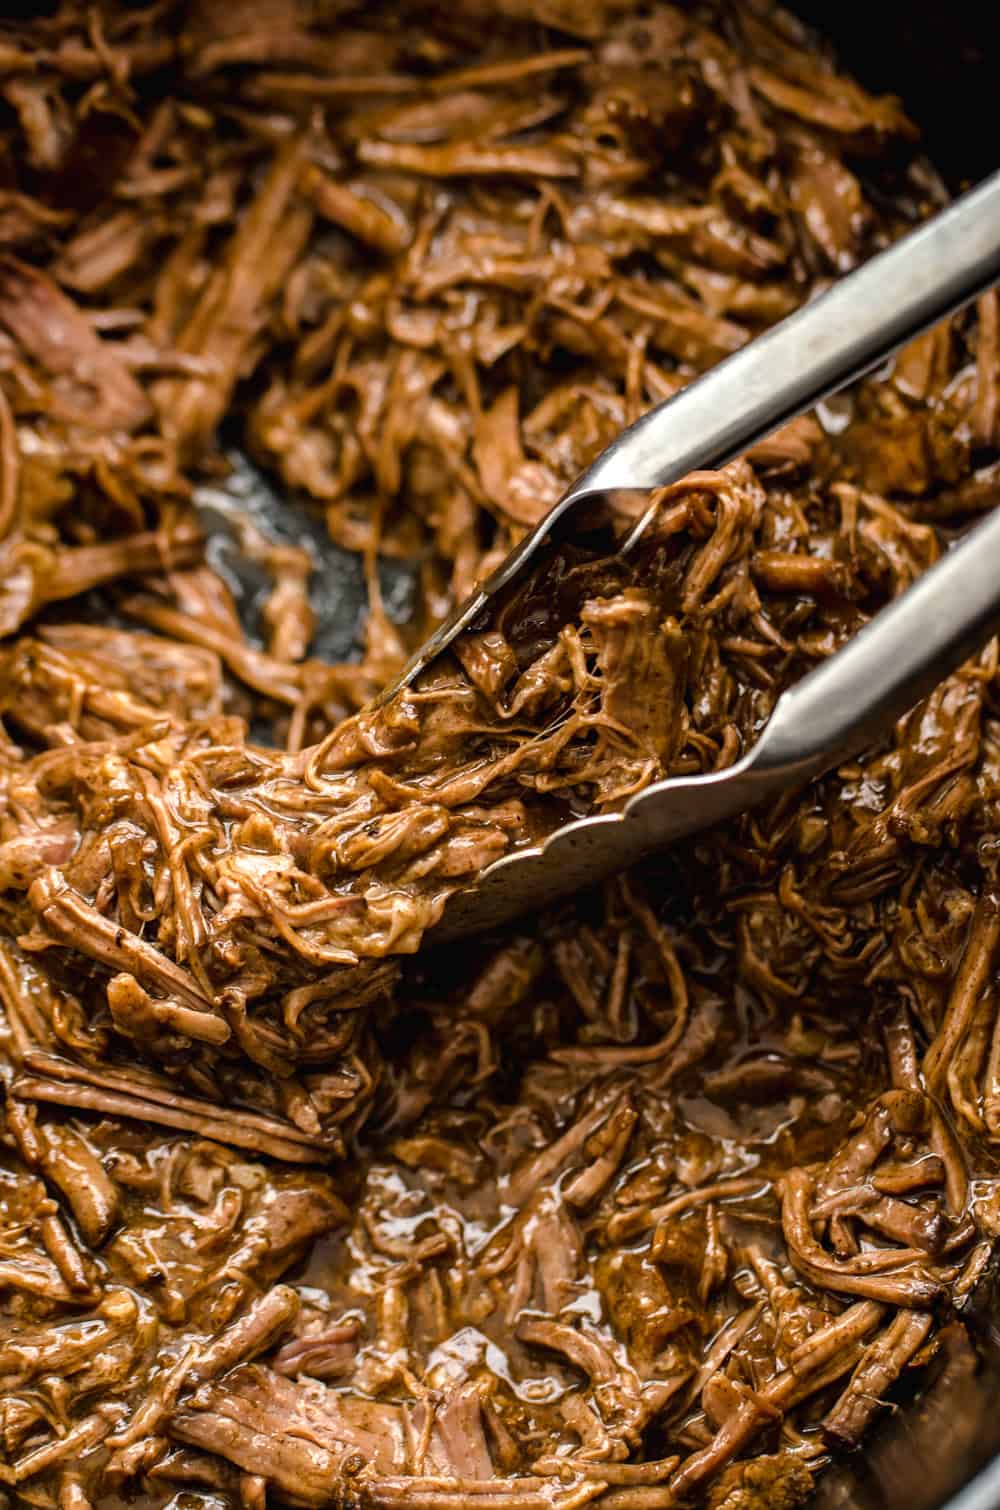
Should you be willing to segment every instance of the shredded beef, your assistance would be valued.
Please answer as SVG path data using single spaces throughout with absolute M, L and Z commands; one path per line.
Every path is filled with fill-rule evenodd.
M 54 1510 L 160 1509 L 191 1494 L 233 1510 L 284 1504 L 412 1510 L 651 1510 L 692 1503 L 728 1510 L 801 1505 L 826 1467 L 921 1386 L 935 1353 L 967 1385 L 976 1367 L 966 1323 L 1000 1235 L 997 806 L 1000 770 L 996 644 L 965 665 L 870 750 L 813 785 L 486 940 L 424 952 L 447 899 L 493 861 L 580 813 L 613 811 L 654 779 L 726 767 L 752 745 L 785 687 L 839 648 L 1000 497 L 1000 322 L 996 293 L 910 344 L 892 365 L 732 462 L 663 490 L 638 548 L 620 549 L 634 518 L 620 502 L 549 552 L 404 693 L 374 702 L 416 645 L 505 554 L 617 431 L 947 201 L 898 101 L 870 95 L 772 1 L 638 6 L 632 0 L 310 5 L 293 0 L 127 6 L 100 0 L 0 26 L 0 904 L 0 1498 Z M 351 560 L 369 595 L 353 661 L 314 652 L 335 605 L 318 590 L 324 553 Z M 287 496 L 273 529 L 240 492 L 244 451 Z

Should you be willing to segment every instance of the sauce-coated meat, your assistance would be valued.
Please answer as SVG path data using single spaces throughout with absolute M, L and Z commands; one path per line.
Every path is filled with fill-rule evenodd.
M 975 1364 L 965 1319 L 1000 1235 L 999 680 L 993 643 L 860 757 L 811 785 L 505 932 L 442 952 L 417 952 L 449 895 L 495 859 L 580 812 L 613 810 L 654 779 L 727 766 L 754 741 L 783 689 L 836 650 L 1000 498 L 1000 322 L 996 293 L 906 347 L 891 366 L 726 466 L 664 489 L 639 549 L 623 557 L 624 512 L 549 554 L 408 691 L 374 711 L 371 696 L 618 430 L 946 202 L 899 102 L 866 94 L 772 1 L 454 0 L 451 5 L 251 0 L 64 5 L 0 28 L 0 1228 L 0 1504 L 64 1510 L 373 1506 L 373 1510 L 780 1510 L 803 1504 L 830 1458 L 857 1447 L 935 1358 L 967 1383 Z M 357 659 L 332 662 L 312 650 L 333 610 L 303 517 L 368 583 Z M 290 498 L 278 530 L 252 512 L 233 440 Z M 387 567 L 410 571 L 403 604 Z

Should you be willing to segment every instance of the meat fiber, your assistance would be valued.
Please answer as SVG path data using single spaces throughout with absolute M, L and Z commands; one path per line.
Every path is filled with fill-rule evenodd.
M 934 1370 L 973 1389 L 971 1319 L 1000 1235 L 1000 1065 L 997 652 L 989 645 L 862 755 L 813 784 L 491 938 L 426 952 L 447 897 L 575 813 L 612 812 L 651 780 L 724 768 L 753 744 L 780 695 L 928 569 L 966 522 L 1000 502 L 997 295 L 917 339 L 887 368 L 733 461 L 661 491 L 639 547 L 621 551 L 636 509 L 621 501 L 548 553 L 400 697 L 372 701 L 416 646 L 624 426 L 946 202 L 898 102 L 869 95 L 774 4 L 522 0 L 310 5 L 294 0 L 125 6 L 103 0 L 0 22 L 4 169 L 0 230 L 0 1500 L 73 1510 L 209 1501 L 221 1510 L 303 1505 L 415 1510 L 750 1510 L 803 1505 L 830 1459 L 855 1450 Z M 323 532 L 369 590 L 356 662 L 324 660 Z M 276 524 L 254 511 L 243 450 L 290 499 Z M 410 573 L 404 603 L 385 564 Z

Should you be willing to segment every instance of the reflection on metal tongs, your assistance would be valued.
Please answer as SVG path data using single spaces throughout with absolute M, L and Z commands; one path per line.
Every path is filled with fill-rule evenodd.
M 543 845 L 514 852 L 489 866 L 474 885 L 452 897 L 432 938 L 443 939 L 494 925 L 597 880 L 679 837 L 695 832 L 829 769 L 881 732 L 1000 627 L 1000 516 L 999 510 L 953 548 L 897 601 L 877 615 L 845 648 L 782 695 L 760 739 L 738 763 L 718 773 L 664 780 L 635 795 L 620 812 L 574 820 L 555 831 Z M 838 283 L 632 425 L 612 443 L 474 595 L 423 646 L 382 699 L 390 697 L 431 663 L 532 560 L 554 536 L 570 534 L 582 506 L 618 494 L 645 495 L 700 468 L 722 465 L 848 383 L 873 369 L 912 338 L 1000 280 L 1000 174 L 994 175 L 942 213 Z M 625 551 L 639 538 L 650 515 L 645 512 L 624 542 Z

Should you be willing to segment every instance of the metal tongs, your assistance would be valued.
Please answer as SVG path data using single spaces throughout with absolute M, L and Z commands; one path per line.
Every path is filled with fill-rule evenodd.
M 879 735 L 1000 627 L 1000 515 L 999 509 L 958 543 L 908 591 L 880 613 L 840 651 L 782 694 L 759 740 L 737 763 L 719 772 L 660 781 L 632 797 L 621 811 L 567 822 L 538 847 L 520 849 L 486 867 L 473 885 L 450 898 L 432 942 L 493 926 L 598 880 L 655 850 L 823 773 Z M 791 419 L 883 363 L 896 350 L 1000 280 L 1000 179 L 998 172 L 924 225 L 843 279 L 626 429 L 597 459 L 485 583 L 425 643 L 381 700 L 388 699 L 429 665 L 483 612 L 497 592 L 526 570 L 558 526 L 561 539 L 583 506 L 613 495 L 649 493 L 698 469 L 723 465 Z M 654 511 L 644 512 L 620 549 L 634 547 Z

